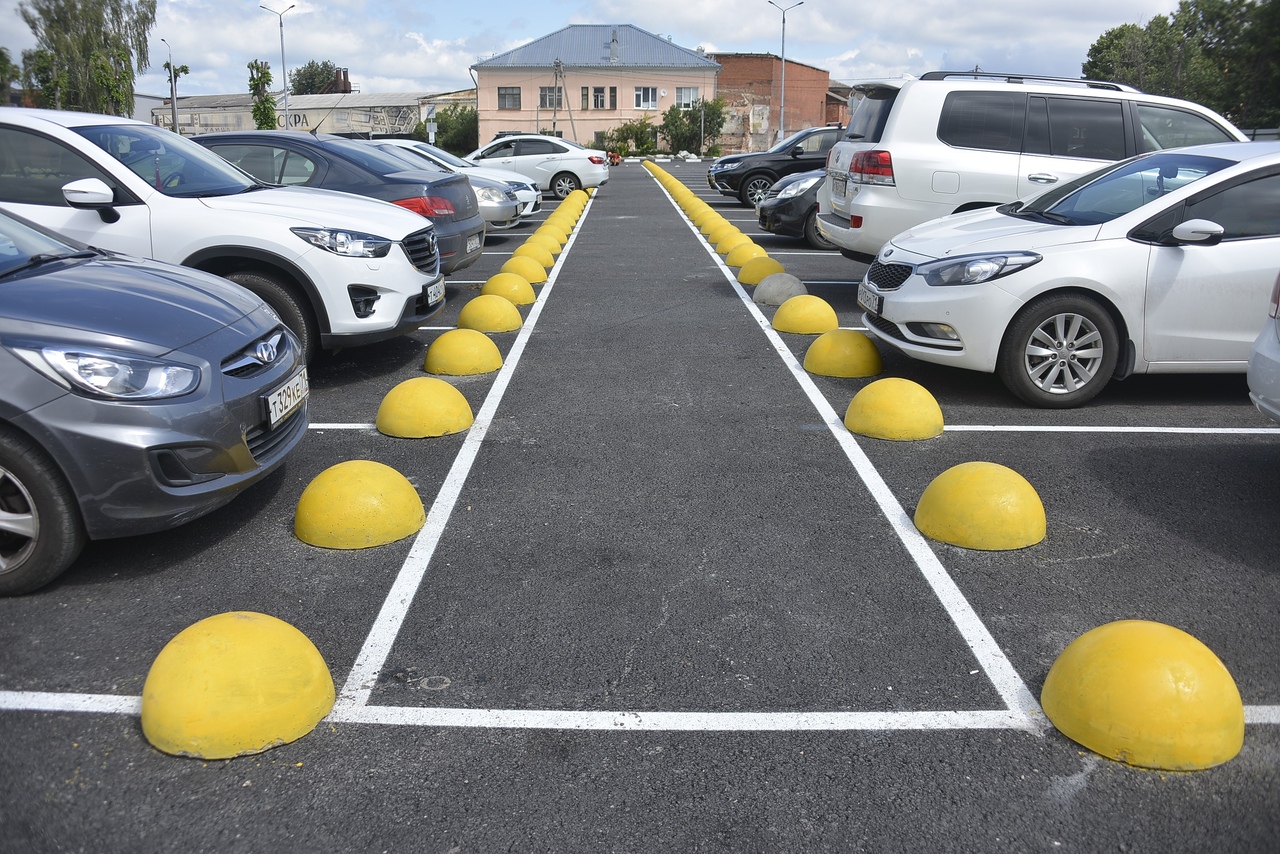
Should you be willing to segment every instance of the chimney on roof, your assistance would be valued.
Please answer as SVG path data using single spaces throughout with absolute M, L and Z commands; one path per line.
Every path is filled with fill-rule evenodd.
M 617 29 L 615 27 L 612 31 L 612 35 L 610 45 L 610 51 L 609 60 L 610 64 L 617 64 L 619 60 L 619 45 Z

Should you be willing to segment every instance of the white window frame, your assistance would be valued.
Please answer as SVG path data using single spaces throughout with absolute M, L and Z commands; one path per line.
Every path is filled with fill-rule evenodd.
M 699 100 L 699 87 L 675 87 L 675 106 L 685 109 L 691 109 L 695 102 Z
M 658 109 L 658 88 L 655 86 L 636 86 L 634 92 L 634 101 L 635 109 L 654 110 Z

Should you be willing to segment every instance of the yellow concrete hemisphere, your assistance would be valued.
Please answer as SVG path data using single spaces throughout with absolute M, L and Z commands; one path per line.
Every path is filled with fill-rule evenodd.
M 817 375 L 847 378 L 874 376 L 882 371 L 882 360 L 878 349 L 868 336 L 858 330 L 836 329 L 821 334 L 809 347 L 804 358 L 804 370 Z
M 727 221 L 721 225 L 716 227 L 706 234 L 708 242 L 714 246 L 731 236 L 742 234 L 738 228 Z
M 566 201 L 570 201 L 579 206 L 580 209 L 584 207 L 590 199 L 590 195 L 583 189 L 578 189 L 573 191 L 566 197 Z
M 534 231 L 534 235 L 543 235 L 555 239 L 562 248 L 568 239 L 568 231 L 554 224 L 549 224 L 545 223 Z
M 736 278 L 739 283 L 746 285 L 755 285 L 760 283 L 763 279 L 772 274 L 785 272 L 785 268 L 781 263 L 765 254 L 760 256 L 751 258 L 741 265 Z M 727 264 L 732 265 L 727 259 Z
M 808 294 L 804 294 L 791 297 L 782 303 L 775 312 L 772 323 L 774 329 L 781 332 L 817 335 L 838 328 L 838 320 L 834 309 L 822 298 Z
M 990 551 L 1020 549 L 1043 541 L 1046 533 L 1046 518 L 1043 505 L 1034 488 L 1018 473 L 1002 465 L 988 462 L 969 462 L 952 467 L 935 478 L 924 491 L 917 506 L 914 521 L 918 530 L 931 539 L 965 548 Z
M 494 295 L 502 297 L 517 305 L 528 305 L 536 301 L 536 295 L 528 279 L 521 275 L 509 272 L 501 272 L 489 278 L 481 287 L 481 295 Z
M 1244 709 L 1236 684 L 1224 664 L 1198 639 L 1174 627 L 1139 619 L 1108 623 L 1085 633 L 1069 644 L 1050 668 L 1040 698 L 1047 717 L 1065 736 L 1106 757 L 1135 766 L 1175 771 L 1199 770 L 1224 763 L 1240 753 L 1244 735 Z
M 942 412 L 935 398 L 922 386 L 912 381 L 900 378 L 886 378 L 869 384 L 855 395 L 847 409 L 844 421 L 846 427 L 853 433 L 874 438 L 903 441 L 918 440 L 936 437 L 943 432 L 944 424 Z
M 482 293 L 468 301 L 459 312 L 458 327 L 469 329 L 484 333 L 500 333 L 514 331 L 522 327 L 523 319 L 519 311 L 511 300 L 502 295 Z
M 725 257 L 726 266 L 740 268 L 753 259 L 767 257 L 767 251 L 753 242 L 747 242 L 739 245 L 730 250 Z
M 330 467 L 313 479 L 303 491 L 295 510 L 295 535 L 305 543 L 326 548 L 350 550 L 373 547 L 397 541 L 417 532 L 425 522 L 425 513 L 421 499 L 410 482 L 396 470 L 383 464 L 367 460 L 350 460 Z
M 698 223 L 700 233 L 705 236 L 709 236 L 718 228 L 725 226 L 733 227 L 722 215 L 713 211 L 711 215 L 705 217 Z
M 547 233 L 541 233 L 536 231 L 525 240 L 525 245 L 535 245 L 540 246 L 550 252 L 553 256 L 561 253 L 562 249 L 562 243 L 556 238 Z
M 514 255 L 505 261 L 500 268 L 500 272 L 507 273 L 513 273 L 522 277 L 531 284 L 541 283 L 547 281 L 546 268 L 535 260 L 526 256 Z
M 578 213 L 570 209 L 559 208 L 546 219 L 545 222 L 561 228 L 567 233 L 571 232 L 578 219 Z
M 472 329 L 459 328 L 442 333 L 429 345 L 424 362 L 424 370 L 429 374 L 459 376 L 483 374 L 498 370 L 503 364 L 502 357 L 495 343 L 483 333 Z
M 544 247 L 526 242 L 513 251 L 513 257 L 529 257 L 542 266 L 544 270 L 554 266 L 555 260 L 551 252 Z
M 329 669 L 315 646 L 298 629 L 274 617 L 254 612 L 229 612 L 206 618 L 185 629 L 168 642 L 151 665 L 142 690 L 141 723 L 145 738 L 157 749 L 168 754 L 212 760 L 258 753 L 296 740 L 309 733 L 334 705 L 335 689 Z
M 715 248 L 716 252 L 720 255 L 727 255 L 730 251 L 739 246 L 752 243 L 751 239 L 739 231 L 735 234 L 730 234 L 716 243 Z
M 376 415 L 376 427 L 382 434 L 402 438 L 437 437 L 464 431 L 472 425 L 474 418 L 470 405 L 461 392 L 447 382 L 433 377 L 415 377 L 400 383 L 384 396 Z M 515 307 L 498 296 L 491 298 L 502 302 L 515 312 Z

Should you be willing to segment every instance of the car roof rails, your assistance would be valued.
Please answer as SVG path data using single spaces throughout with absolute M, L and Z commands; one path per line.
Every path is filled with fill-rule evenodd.
M 1097 89 L 1137 93 L 1142 91 L 1128 85 L 1107 81 L 1100 81 L 1081 78 L 1072 78 L 1032 75 L 1008 74 L 973 71 L 936 71 L 923 74 L 920 79 L 925 80 L 942 80 L 958 78 L 967 79 L 987 79 L 998 80 L 1014 84 L 1029 82 L 1043 82 Z

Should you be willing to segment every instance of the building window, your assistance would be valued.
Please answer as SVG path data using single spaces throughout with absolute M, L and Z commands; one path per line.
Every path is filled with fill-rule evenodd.
M 635 96 L 634 105 L 636 109 L 657 109 L 658 105 L 658 91 L 656 87 L 635 87 Z
M 684 109 L 690 109 L 699 98 L 699 91 L 698 87 L 677 87 L 675 90 L 675 105 Z
M 611 86 L 609 89 L 609 110 L 618 110 L 618 91 L 616 86 Z
M 544 86 L 540 88 L 539 107 L 545 109 L 560 109 L 564 107 L 563 98 L 563 91 L 561 87 L 556 86 L 552 87 Z
M 520 87 L 498 87 L 498 104 L 497 108 L 500 110 L 521 110 L 521 92 Z
M 605 87 L 594 87 L 592 92 L 593 98 L 592 108 L 596 109 L 606 109 L 605 91 Z M 616 109 L 616 87 L 613 87 L 614 91 L 614 98 L 615 104 L 614 108 Z
M 583 86 L 581 89 L 581 109 L 585 111 L 590 108 L 590 87 Z

